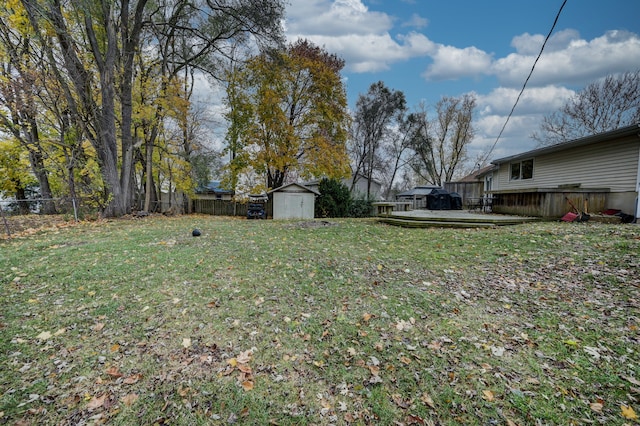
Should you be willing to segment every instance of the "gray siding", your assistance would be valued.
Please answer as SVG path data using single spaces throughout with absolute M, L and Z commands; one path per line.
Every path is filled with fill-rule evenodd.
M 538 188 L 556 188 L 560 185 L 575 184 L 580 183 L 582 188 L 609 188 L 611 192 L 620 192 L 635 191 L 640 153 L 640 145 L 636 137 L 615 141 L 603 142 L 584 147 L 580 149 L 563 151 L 539 156 L 534 158 L 534 175 L 533 179 L 510 181 L 510 174 L 509 163 L 502 163 L 495 177 L 496 184 L 493 189 L 499 191 Z

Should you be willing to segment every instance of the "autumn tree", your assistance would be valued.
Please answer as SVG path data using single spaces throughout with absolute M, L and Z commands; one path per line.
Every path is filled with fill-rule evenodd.
M 29 213 L 29 207 L 26 201 L 28 187 L 38 183 L 34 176 L 30 171 L 30 165 L 27 156 L 27 152 L 21 144 L 14 138 L 0 139 L 0 195 L 13 197 L 17 200 L 20 211 L 24 214 Z
M 284 50 L 270 50 L 248 60 L 245 66 L 236 70 L 227 90 L 229 130 L 226 141 L 233 152 L 229 168 L 237 173 L 240 165 L 251 168 L 266 178 L 266 188 L 275 188 L 283 185 L 290 176 L 320 176 L 339 178 L 348 174 L 348 158 L 345 145 L 347 135 L 348 115 L 345 89 L 340 77 L 340 72 L 344 65 L 343 60 L 306 40 L 300 40 L 290 45 Z
M 535 132 L 532 136 L 541 146 L 545 146 L 617 129 L 629 125 L 640 122 L 640 70 L 611 75 L 590 84 L 570 98 L 560 109 L 545 116 L 540 126 L 539 132 Z
M 473 112 L 477 102 L 473 95 L 465 95 L 461 97 L 444 97 L 435 105 L 435 119 L 429 120 L 426 109 L 423 105 L 422 109 L 410 117 L 414 124 L 411 130 L 411 145 L 415 155 L 411 163 L 413 170 L 427 183 L 441 186 L 446 182 L 451 181 L 466 159 L 468 145 L 472 142 L 475 132 L 472 124 Z
M 106 188 L 104 215 L 118 216 L 129 211 L 133 197 L 134 155 L 133 91 L 135 56 L 137 52 L 155 52 L 165 66 L 161 67 L 162 79 L 172 80 L 166 73 L 176 73 L 188 66 L 194 66 L 203 71 L 214 72 L 216 57 L 225 55 L 228 47 L 237 43 L 250 43 L 258 39 L 264 41 L 279 41 L 281 36 L 280 22 L 283 12 L 281 0 L 225 0 L 221 1 L 197 0 L 192 2 L 163 0 L 156 2 L 145 0 L 84 0 L 76 2 L 62 2 L 58 0 L 21 0 L 34 38 L 38 42 L 41 55 L 47 62 L 65 94 L 70 117 L 82 131 L 83 137 L 90 141 L 95 151 Z
M 390 89 L 385 86 L 383 82 L 380 81 L 371 85 L 367 93 L 358 97 L 351 131 L 350 146 L 350 155 L 353 163 L 352 168 L 353 175 L 352 190 L 360 176 L 364 176 L 367 180 L 367 200 L 371 194 L 371 183 L 378 172 L 385 167 L 386 160 L 383 159 L 382 152 L 383 145 L 396 137 L 393 132 L 402 122 L 406 109 L 406 100 L 403 92 Z
M 49 173 L 45 165 L 46 151 L 41 135 L 41 125 L 39 120 L 41 105 L 38 99 L 40 89 L 46 81 L 46 73 L 38 67 L 39 63 L 38 52 L 36 52 L 29 34 L 25 32 L 25 17 L 17 2 L 13 1 L 6 4 L 0 11 L 0 58 L 2 58 L 0 72 L 0 103 L 4 106 L 0 112 L 0 126 L 14 137 L 28 153 L 31 170 L 38 181 L 40 195 L 43 200 L 42 211 L 46 214 L 51 214 L 56 212 L 49 180 Z M 10 9 L 11 5 L 19 10 Z

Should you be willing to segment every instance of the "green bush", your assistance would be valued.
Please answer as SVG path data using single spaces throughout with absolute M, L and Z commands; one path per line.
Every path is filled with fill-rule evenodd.
M 360 199 L 362 200 L 352 200 L 350 206 L 348 214 L 349 217 L 360 218 L 366 217 L 370 217 L 372 212 L 372 201 L 368 200 Z
M 349 190 L 346 185 L 337 180 L 324 178 L 319 182 L 319 188 L 320 196 L 317 198 L 315 206 L 315 213 L 316 217 L 346 217 L 349 211 L 351 202 L 351 196 Z

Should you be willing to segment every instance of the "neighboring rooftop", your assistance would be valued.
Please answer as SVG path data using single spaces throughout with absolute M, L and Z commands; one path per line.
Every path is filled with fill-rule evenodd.
M 234 191 L 221 188 L 221 181 L 210 181 L 207 185 L 203 186 L 196 187 L 196 193 L 201 194 L 229 194 L 233 195 Z

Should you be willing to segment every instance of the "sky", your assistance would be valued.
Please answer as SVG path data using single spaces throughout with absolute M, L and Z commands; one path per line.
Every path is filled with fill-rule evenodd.
M 470 92 L 476 96 L 477 106 L 474 121 L 476 136 L 470 146 L 469 155 L 474 158 L 492 147 L 529 73 L 564 0 L 287 0 L 285 30 L 288 41 L 305 38 L 343 58 L 346 63 L 343 73 L 350 107 L 354 108 L 359 94 L 365 94 L 372 83 L 382 80 L 387 87 L 404 93 L 410 110 L 423 103 L 430 108 L 444 96 L 461 96 Z M 588 84 L 607 75 L 640 69 L 640 0 L 568 0 L 529 82 L 505 130 L 492 151 L 492 160 L 533 149 L 537 143 L 529 136 L 538 129 L 542 116 L 560 108 L 568 98 Z

